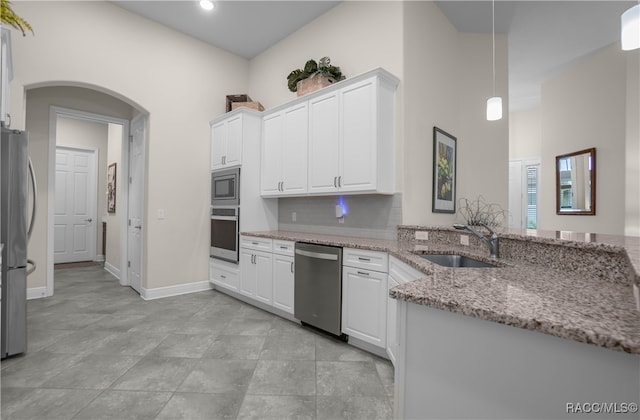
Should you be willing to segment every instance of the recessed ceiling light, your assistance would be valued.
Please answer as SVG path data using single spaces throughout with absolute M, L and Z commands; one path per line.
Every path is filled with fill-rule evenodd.
M 208 0 L 201 0 L 199 3 L 202 9 L 209 11 L 214 9 L 214 4 L 212 1 Z

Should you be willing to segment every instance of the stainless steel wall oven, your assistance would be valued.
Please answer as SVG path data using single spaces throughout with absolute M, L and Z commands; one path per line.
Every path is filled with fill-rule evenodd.
M 211 257 L 237 263 L 239 259 L 239 207 L 218 207 L 214 206 L 211 208 L 210 237 L 210 255 Z

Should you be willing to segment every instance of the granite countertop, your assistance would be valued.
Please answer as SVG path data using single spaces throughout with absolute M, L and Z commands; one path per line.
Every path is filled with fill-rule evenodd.
M 407 264 L 425 273 L 425 277 L 393 288 L 390 292 L 390 297 L 421 305 L 425 305 L 503 324 L 527 329 L 629 353 L 640 354 L 640 312 L 636 309 L 631 285 L 604 283 L 599 278 L 551 269 L 545 266 L 504 259 L 493 261 L 501 267 L 491 268 L 450 268 L 439 266 L 421 258 L 417 253 L 458 253 L 491 262 L 486 254 L 480 255 L 468 247 L 445 245 L 417 245 L 412 242 L 283 231 L 241 233 L 246 235 L 276 239 L 307 242 L 387 252 Z M 619 243 L 594 244 L 575 240 L 575 246 L 617 246 L 627 247 Z M 542 236 L 534 240 L 551 241 L 557 238 Z M 519 235 L 514 232 L 503 232 L 500 236 Z

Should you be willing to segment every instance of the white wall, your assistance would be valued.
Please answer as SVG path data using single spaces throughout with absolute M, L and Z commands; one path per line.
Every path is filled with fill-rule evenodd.
M 97 177 L 96 206 L 97 211 L 96 214 L 97 218 L 93 222 L 93 228 L 96 233 L 96 256 L 101 255 L 102 235 L 101 215 L 106 211 L 106 185 L 108 142 L 108 124 L 61 116 L 57 119 L 56 145 L 92 149 L 96 150 Z
M 42 287 L 46 286 L 47 236 L 48 179 L 49 139 L 49 122 L 50 106 L 56 106 L 89 112 L 118 118 L 127 119 L 131 118 L 132 108 L 124 102 L 99 92 L 87 89 L 75 87 L 43 87 L 29 90 L 26 95 L 26 122 L 25 127 L 29 134 L 29 152 L 35 168 L 38 190 L 38 209 L 32 239 L 29 244 L 29 257 L 38 263 L 38 269 L 28 277 L 28 288 Z
M 621 235 L 625 232 L 625 164 L 627 67 L 626 58 L 617 42 L 584 58 L 563 73 L 543 83 L 541 93 L 542 142 L 541 147 L 541 188 L 546 192 L 540 195 L 539 206 L 541 224 L 539 228 L 549 230 L 564 230 L 584 232 L 607 233 Z M 597 190 L 596 195 L 596 216 L 556 215 L 555 189 L 555 156 L 581 150 L 596 147 Z
M 519 160 L 533 158 L 539 159 L 541 155 L 542 132 L 541 111 L 539 105 L 537 107 L 525 110 L 509 113 L 510 120 L 509 129 L 509 160 Z
M 507 183 L 508 179 L 508 116 L 505 110 L 503 120 L 488 123 L 485 118 L 486 99 L 492 95 L 492 71 L 491 36 L 484 34 L 459 34 L 436 5 L 430 2 L 406 2 L 405 6 L 404 49 L 405 75 L 405 126 L 404 161 L 399 163 L 404 166 L 403 224 L 450 225 L 456 221 L 455 215 L 432 213 L 433 160 L 433 126 L 437 126 L 457 138 L 457 201 L 461 198 L 474 199 L 481 195 L 488 201 L 497 203 L 506 209 L 508 205 Z M 496 39 L 496 93 L 504 98 L 504 110 L 508 109 L 507 65 L 507 45 L 505 36 L 498 35 Z
M 116 163 L 116 202 L 115 213 L 107 213 L 105 206 L 103 217 L 107 224 L 106 247 L 105 265 L 117 274 L 120 269 L 121 259 L 120 255 L 121 249 L 121 212 L 126 211 L 122 204 L 122 168 L 121 164 L 122 140 L 122 133 L 123 127 L 118 124 L 108 124 L 108 145 L 107 166 Z
M 245 91 L 248 78 L 248 64 L 246 60 L 135 15 L 107 2 L 57 2 L 21 2 L 14 5 L 14 10 L 29 21 L 35 29 L 36 36 L 13 37 L 13 61 L 15 78 L 12 83 L 12 112 L 16 129 L 25 126 L 25 88 L 47 84 L 95 86 L 150 114 L 147 152 L 145 246 L 143 287 L 148 289 L 208 279 L 208 252 L 209 232 L 208 223 L 209 119 L 225 111 L 225 95 Z M 40 220 L 38 235 L 34 242 L 46 244 L 46 227 Z M 158 220 L 155 213 L 160 208 L 166 209 L 166 220 Z M 48 173 L 46 160 L 41 160 L 40 174 Z M 38 181 L 47 188 L 46 178 Z
M 625 207 L 625 235 L 640 236 L 640 50 L 625 52 L 627 60 L 626 119 L 626 149 L 625 154 L 626 158 Z

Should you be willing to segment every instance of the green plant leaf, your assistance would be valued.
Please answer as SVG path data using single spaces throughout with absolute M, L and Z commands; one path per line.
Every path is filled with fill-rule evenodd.
M 304 68 L 304 72 L 308 73 L 309 77 L 310 76 L 318 70 L 318 66 L 315 60 L 312 59 L 307 61 Z
M 34 32 L 33 29 L 29 23 L 14 12 L 9 1 L 7 0 L 0 0 L 0 22 L 7 24 L 16 29 L 20 30 L 23 36 L 26 36 L 26 31 L 30 31 L 33 35 Z

